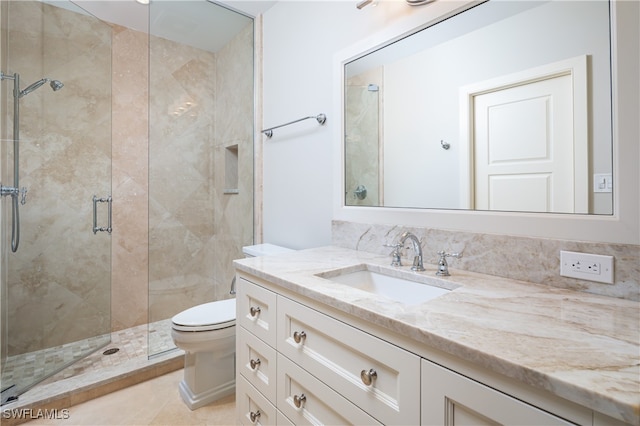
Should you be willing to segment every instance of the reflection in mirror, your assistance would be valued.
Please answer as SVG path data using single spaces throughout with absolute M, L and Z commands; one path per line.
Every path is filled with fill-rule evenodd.
M 484 3 L 345 64 L 344 99 L 345 141 L 345 205 L 421 208 L 519 211 L 594 214 L 612 214 L 612 151 L 610 33 L 609 2 L 602 0 L 590 1 L 492 1 Z

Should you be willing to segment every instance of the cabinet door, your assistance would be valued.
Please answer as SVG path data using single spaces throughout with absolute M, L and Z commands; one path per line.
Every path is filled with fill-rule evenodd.
M 421 375 L 422 385 L 422 412 L 421 425 L 493 425 L 506 424 L 529 425 L 574 425 L 574 424 L 493 389 L 431 362 L 423 359 Z
M 420 358 L 416 355 L 326 315 L 279 295 L 278 300 L 278 339 L 277 350 L 335 390 L 382 423 L 414 425 L 420 421 L 420 378 L 418 372 L 420 368 Z M 303 331 L 305 338 L 299 338 Z
M 236 383 L 237 387 L 236 394 L 236 410 L 239 424 L 246 425 L 274 425 L 278 424 L 276 416 L 276 408 L 242 376 L 238 376 Z
M 237 321 L 243 327 L 261 339 L 269 345 L 275 348 L 276 344 L 276 294 L 264 288 L 250 282 L 240 277 L 237 281 L 238 288 L 236 301 L 237 317 Z
M 269 346 L 242 327 L 237 327 L 237 346 L 236 359 L 237 371 L 264 395 L 269 400 L 274 402 L 276 397 L 276 353 L 275 349 Z
M 278 354 L 277 366 L 278 374 L 277 394 L 278 392 L 277 405 L 278 409 L 294 424 L 299 425 L 379 425 L 380 423 L 298 366 L 282 355 Z

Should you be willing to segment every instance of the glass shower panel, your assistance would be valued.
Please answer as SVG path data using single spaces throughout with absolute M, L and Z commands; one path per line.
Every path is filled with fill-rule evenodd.
M 234 273 L 232 261 L 242 257 L 242 247 L 253 243 L 253 156 L 254 112 L 253 19 L 214 3 L 201 1 L 166 1 L 150 3 L 149 80 L 149 195 L 149 354 L 154 355 L 174 348 L 170 335 L 172 316 L 187 308 L 203 303 L 230 298 L 230 288 Z M 190 31 L 174 31 L 177 27 Z
M 2 196 L 2 291 L 1 318 L 2 374 L 1 383 L 3 403 L 109 342 L 111 327 L 111 241 L 108 232 L 94 231 L 94 214 L 98 228 L 108 228 L 108 201 L 111 191 L 111 27 L 77 8 L 70 2 L 13 1 L 2 1 L 2 71 L 5 76 L 1 85 L 2 117 L 2 185 L 11 187 L 15 183 L 13 161 L 18 156 L 19 189 L 26 188 L 26 193 L 19 206 L 19 244 L 12 251 L 12 196 Z M 18 79 L 18 108 L 14 108 L 14 85 Z M 14 142 L 14 116 L 19 132 L 18 142 Z M 105 201 L 93 203 L 94 195 Z

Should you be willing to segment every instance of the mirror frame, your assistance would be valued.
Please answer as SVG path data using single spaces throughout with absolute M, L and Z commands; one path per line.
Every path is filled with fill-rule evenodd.
M 445 229 L 459 231 L 624 244 L 640 244 L 640 173 L 638 169 L 640 158 L 640 127 L 637 120 L 640 115 L 640 84 L 637 77 L 640 73 L 640 50 L 639 46 L 640 6 L 639 2 L 611 1 L 612 54 L 613 196 L 613 215 L 596 215 L 483 211 L 353 206 L 345 206 L 344 147 L 344 65 L 387 44 L 398 40 L 483 2 L 464 0 L 448 2 L 435 2 L 419 8 L 389 27 L 335 54 L 333 63 L 335 92 L 334 99 L 334 116 L 339 123 L 334 126 L 334 197 L 333 220 L 378 224 L 392 224 Z

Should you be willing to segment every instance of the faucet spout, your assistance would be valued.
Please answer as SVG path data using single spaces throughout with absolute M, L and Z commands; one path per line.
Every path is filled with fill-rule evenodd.
M 405 241 L 410 238 L 414 252 L 414 258 L 413 265 L 410 270 L 419 271 L 424 271 L 425 269 L 423 265 L 423 256 L 422 251 L 421 244 L 418 238 L 414 234 L 407 231 L 401 235 L 400 244 L 404 245 Z

